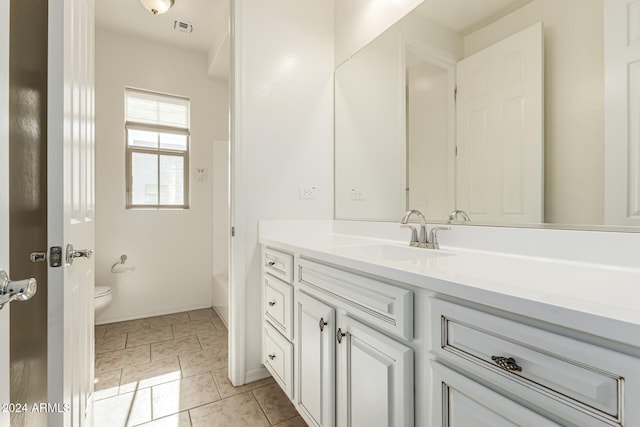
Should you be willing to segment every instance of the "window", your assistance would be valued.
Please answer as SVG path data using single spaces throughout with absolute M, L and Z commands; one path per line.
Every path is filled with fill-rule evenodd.
M 126 88 L 125 93 L 126 164 L 127 208 L 188 208 L 189 120 L 190 106 L 189 99 L 180 97 Z

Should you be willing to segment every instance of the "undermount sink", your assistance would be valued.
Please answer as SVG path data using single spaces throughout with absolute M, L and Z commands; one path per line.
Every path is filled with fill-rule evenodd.
M 443 252 L 439 250 L 435 250 L 408 246 L 399 246 L 388 244 L 373 244 L 371 245 L 344 247 L 335 250 L 336 252 L 346 255 L 363 256 L 382 260 L 399 262 L 406 261 L 417 261 L 454 255 L 453 253 Z

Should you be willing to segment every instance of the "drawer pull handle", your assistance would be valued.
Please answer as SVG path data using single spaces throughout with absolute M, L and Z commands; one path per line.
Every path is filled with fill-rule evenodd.
M 270 360 L 274 360 L 276 357 L 276 355 L 274 354 L 269 354 L 268 357 Z
M 274 300 L 271 301 L 270 302 L 269 300 L 268 305 L 272 307 L 276 305 L 276 301 Z
M 336 338 L 339 344 L 340 343 L 341 343 L 344 336 L 345 338 L 346 334 L 347 333 L 343 333 L 341 329 L 342 328 L 339 328 L 336 333 Z
M 491 359 L 501 368 L 508 371 L 518 371 L 518 372 L 522 371 L 522 367 L 519 366 L 513 358 L 509 358 L 498 356 L 492 356 Z
M 267 262 L 265 266 L 268 267 L 272 267 L 277 263 L 274 261 L 269 261 L 271 262 Z
M 324 321 L 324 318 L 321 317 L 320 321 L 319 319 L 319 327 L 321 332 L 323 331 L 325 326 L 328 325 L 328 322 Z

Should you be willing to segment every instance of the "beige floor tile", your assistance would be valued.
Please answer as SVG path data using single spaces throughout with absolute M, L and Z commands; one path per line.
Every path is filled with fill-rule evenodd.
M 163 341 L 172 340 L 174 337 L 171 326 L 165 326 L 152 329 L 133 332 L 129 333 L 128 336 L 126 346 L 131 347 Z
M 215 315 L 215 314 L 212 308 L 208 308 L 204 309 L 194 310 L 188 312 L 189 317 L 192 321 L 201 320 L 212 320 Z
M 127 341 L 127 334 L 110 335 L 106 337 L 100 338 L 95 338 L 95 350 L 96 354 L 112 351 L 124 349 Z
M 276 424 L 296 417 L 298 414 L 295 408 L 287 396 L 282 390 L 279 385 L 275 383 L 252 391 L 256 399 L 264 411 L 271 424 Z
M 114 396 L 118 394 L 118 393 L 122 370 L 121 369 L 105 372 L 95 374 L 94 385 L 94 400 L 98 400 Z
M 161 360 L 173 356 L 182 355 L 194 352 L 201 351 L 202 349 L 196 336 L 189 336 L 187 337 L 177 338 L 173 340 L 151 344 L 151 360 Z
M 207 319 L 203 319 L 181 324 L 173 325 L 173 331 L 176 338 L 179 337 L 194 335 L 201 333 L 208 333 L 217 332 L 211 320 Z
M 181 371 L 177 355 L 169 358 L 138 365 L 123 368 L 119 392 L 120 394 L 133 391 L 176 380 L 181 378 Z
M 307 427 L 308 425 L 304 420 L 302 417 L 298 416 L 292 419 L 276 425 L 276 427 Z
M 159 316 L 149 318 L 151 329 L 156 328 L 164 326 L 170 326 L 176 324 L 186 323 L 190 321 L 189 315 L 186 311 L 182 313 L 178 313 Z
M 103 372 L 140 364 L 150 362 L 150 345 L 144 345 L 121 350 L 98 354 L 96 360 L 95 368 L 97 372 Z
M 151 399 L 151 389 L 145 389 L 139 391 L 120 395 L 97 401 L 94 404 L 94 427 L 118 427 L 133 426 L 150 421 L 152 420 Z
M 138 427 L 191 427 L 191 423 L 189 413 L 185 411 L 178 414 L 176 414 L 153 421 L 148 423 L 142 424 Z
M 105 337 L 107 336 L 120 334 L 134 332 L 142 330 L 149 329 L 150 324 L 148 319 L 139 319 L 135 320 L 114 323 L 108 324 L 105 333 Z
M 203 350 L 213 349 L 218 348 L 223 346 L 227 348 L 228 342 L 228 337 L 226 332 L 215 331 L 217 332 L 203 333 L 198 333 L 197 336 L 201 346 Z
M 219 369 L 225 368 L 227 366 L 228 354 L 227 346 L 214 349 L 206 350 L 185 355 L 180 355 L 180 364 L 182 369 L 183 377 L 187 377 L 206 372 L 212 372 Z
M 95 338 L 102 338 L 104 335 L 106 331 L 107 326 L 105 325 L 98 325 L 96 326 L 95 327 L 94 334 Z
M 220 396 L 210 373 L 207 373 L 190 377 L 156 386 L 152 387 L 153 413 L 154 420 L 159 418 L 220 400 Z
M 269 426 L 269 423 L 263 412 L 250 391 L 239 395 L 203 406 L 190 410 L 191 419 L 193 427 L 252 427 Z
M 228 372 L 227 368 L 223 368 L 214 371 L 213 374 L 219 391 L 222 398 L 225 398 L 249 391 L 274 383 L 274 379 L 270 377 L 237 387 L 233 386 L 228 377 Z

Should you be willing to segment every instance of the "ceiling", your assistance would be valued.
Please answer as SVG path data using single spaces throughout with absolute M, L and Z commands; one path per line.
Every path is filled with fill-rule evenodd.
M 532 0 L 426 0 L 416 9 L 424 16 L 462 35 L 467 35 L 484 26 L 531 2 Z
M 96 2 L 96 25 L 121 33 L 131 35 L 182 48 L 206 53 L 211 47 L 214 42 L 218 43 L 219 34 L 225 32 L 228 27 L 229 0 L 175 0 L 175 5 L 165 14 L 155 16 L 146 9 L 139 0 L 101 0 Z M 188 34 L 173 29 L 176 20 L 193 24 L 193 32 Z

